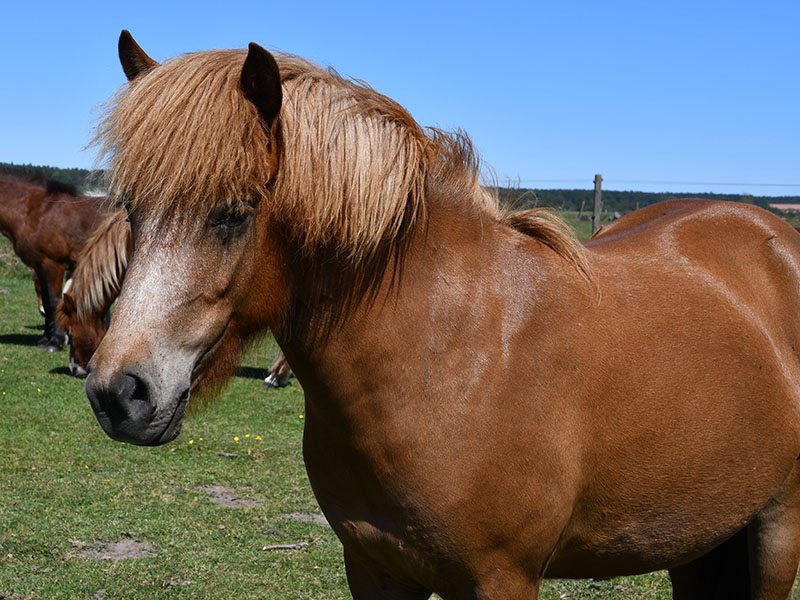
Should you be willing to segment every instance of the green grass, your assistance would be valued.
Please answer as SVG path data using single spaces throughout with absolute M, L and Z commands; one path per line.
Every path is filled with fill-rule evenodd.
M 0 600 L 46 600 L 107 598 L 117 600 L 294 598 L 349 599 L 338 540 L 327 526 L 288 517 L 292 514 L 311 515 L 319 512 L 306 478 L 301 453 L 303 398 L 298 382 L 281 390 L 263 390 L 259 384 L 277 348 L 270 339 L 244 357 L 243 367 L 220 399 L 187 420 L 180 436 L 173 443 L 157 448 L 134 447 L 112 441 L 100 430 L 83 391 L 83 382 L 68 376 L 66 353 L 48 354 L 33 347 L 42 327 L 27 269 L 15 265 L 0 267 Z M 642 576 L 601 581 L 555 581 L 544 584 L 542 599 L 653 600 L 671 597 L 664 572 Z M 114 561 L 88 557 L 83 554 L 120 541 L 148 544 L 149 556 Z M 228 487 L 238 499 L 252 501 L 249 505 L 228 507 L 216 505 L 209 487 Z M 266 545 L 308 543 L 300 550 L 265 550 Z

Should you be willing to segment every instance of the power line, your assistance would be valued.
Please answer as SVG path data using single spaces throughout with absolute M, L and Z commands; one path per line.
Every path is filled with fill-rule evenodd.
M 758 187 L 785 187 L 800 188 L 800 183 L 768 183 L 746 182 L 713 182 L 691 181 L 653 180 L 619 179 L 611 177 L 603 180 L 608 183 L 621 183 L 647 185 L 681 185 L 704 186 Z M 520 183 L 589 183 L 593 180 L 587 178 L 579 179 L 516 179 Z

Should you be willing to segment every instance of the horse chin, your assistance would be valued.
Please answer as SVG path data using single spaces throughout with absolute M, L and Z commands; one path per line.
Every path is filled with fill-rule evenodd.
M 172 417 L 166 427 L 163 431 L 157 442 L 147 445 L 160 445 L 165 444 L 175 439 L 181 431 L 184 415 L 189 402 L 190 394 L 190 390 L 187 388 L 180 397 Z

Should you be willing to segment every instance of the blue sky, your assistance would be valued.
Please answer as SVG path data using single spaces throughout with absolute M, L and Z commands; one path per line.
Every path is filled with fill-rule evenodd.
M 404 105 L 421 124 L 466 130 L 497 181 L 527 187 L 590 188 L 595 173 L 603 173 L 605 189 L 654 191 L 748 193 L 759 195 L 800 195 L 800 2 L 796 0 L 590 1 L 464 2 L 316 2 L 222 1 L 113 3 L 109 2 L 34 2 L 5 4 L 0 29 L 0 161 L 91 168 L 96 152 L 83 149 L 90 138 L 98 106 L 125 81 L 115 50 L 120 29 L 127 28 L 151 57 L 160 60 L 191 50 L 244 47 L 250 42 L 300 55 L 367 82 Z

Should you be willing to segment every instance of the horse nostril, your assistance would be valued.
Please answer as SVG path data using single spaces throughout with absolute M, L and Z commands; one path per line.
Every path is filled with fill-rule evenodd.
M 133 374 L 123 374 L 117 378 L 116 383 L 118 387 L 117 396 L 118 401 L 127 418 L 137 421 L 145 420 L 149 420 L 152 415 L 154 409 L 150 401 L 150 395 L 146 383 L 140 378 Z
M 151 395 L 147 384 L 139 376 L 129 373 L 118 373 L 109 381 L 104 384 L 95 382 L 93 377 L 89 377 L 86 386 L 87 394 L 95 410 L 99 410 L 109 418 L 112 424 L 120 424 L 124 422 L 135 422 L 142 423 L 149 422 L 154 414 L 155 408 L 151 402 Z
M 149 393 L 146 384 L 138 377 L 134 375 L 126 375 L 128 382 L 133 382 L 133 388 L 130 394 L 130 400 L 134 402 L 149 402 Z

